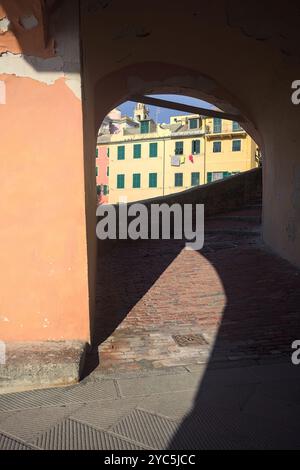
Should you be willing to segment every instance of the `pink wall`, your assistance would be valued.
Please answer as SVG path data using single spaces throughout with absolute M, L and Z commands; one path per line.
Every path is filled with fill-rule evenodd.
M 0 324 L 1 340 L 7 341 L 56 340 L 76 339 L 88 340 L 90 336 L 85 211 L 82 120 L 82 109 L 81 102 L 61 78 L 51 86 L 29 78 L 23 78 L 12 75 L 0 75 L 0 80 L 4 81 L 6 98 L 5 104 L 0 104 L 1 137 L 0 156 L 0 183 L 1 187 L 0 210 L 1 225 L 0 236 L 1 255 L 0 260 Z
M 100 186 L 100 184 L 109 186 L 109 178 L 107 175 L 107 168 L 109 165 L 109 159 L 107 155 L 108 150 L 106 146 L 101 146 L 97 145 L 98 153 L 98 157 L 96 160 L 96 165 L 98 168 L 98 176 L 96 176 L 96 184 Z M 103 195 L 102 193 L 101 195 L 98 199 L 99 203 L 104 203 L 108 202 L 108 195 Z

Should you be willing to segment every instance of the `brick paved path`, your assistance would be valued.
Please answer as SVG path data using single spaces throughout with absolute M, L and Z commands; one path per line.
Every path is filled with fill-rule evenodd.
M 291 353 L 291 343 L 300 336 L 299 308 L 300 304 L 300 272 L 267 250 L 261 242 L 260 231 L 260 206 L 254 205 L 245 209 L 207 220 L 204 248 L 199 252 L 185 250 L 181 241 L 123 241 L 118 243 L 111 252 L 99 260 L 95 341 L 100 355 L 100 364 L 96 369 L 107 372 L 150 369 L 207 362 L 211 365 L 218 362 L 240 360 L 256 361 L 262 358 L 282 357 Z M 203 344 L 180 346 L 174 341 L 174 335 L 200 335 Z M 90 354 L 89 370 L 96 368 L 98 354 Z

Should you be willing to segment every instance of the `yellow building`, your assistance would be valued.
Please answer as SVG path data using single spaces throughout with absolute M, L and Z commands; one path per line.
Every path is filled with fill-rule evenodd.
M 256 164 L 255 157 L 257 146 L 251 138 L 237 123 L 216 118 L 206 118 L 196 115 L 175 116 L 171 118 L 169 124 L 157 124 L 149 118 L 147 113 L 135 115 L 137 126 L 120 129 L 120 133 L 98 136 L 98 146 L 108 147 L 109 161 L 109 203 L 116 203 L 126 197 L 128 202 L 164 195 L 184 190 L 196 185 L 203 184 L 254 168 Z M 141 105 L 135 109 L 141 111 Z

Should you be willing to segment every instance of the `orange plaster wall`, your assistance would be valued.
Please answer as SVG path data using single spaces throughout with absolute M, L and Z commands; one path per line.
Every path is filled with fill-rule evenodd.
M 4 33 L 0 34 L 0 53 L 4 53 L 8 51 L 15 54 L 26 54 L 46 58 L 54 56 L 54 42 L 53 38 L 48 38 L 46 25 L 47 23 L 43 1 L 39 0 L 19 0 L 17 3 L 10 0 L 2 0 L 0 7 L 0 19 L 6 17 L 8 18 L 11 24 L 10 30 Z M 37 26 L 27 31 L 21 24 L 21 17 L 34 15 L 38 22 Z
M 27 78 L 19 78 L 15 76 L 0 75 L 6 86 L 6 104 L 0 104 L 1 131 L 0 136 L 0 248 L 0 339 L 6 341 L 89 339 L 88 283 L 84 194 L 82 119 L 81 103 L 66 85 L 63 77 L 50 86 Z

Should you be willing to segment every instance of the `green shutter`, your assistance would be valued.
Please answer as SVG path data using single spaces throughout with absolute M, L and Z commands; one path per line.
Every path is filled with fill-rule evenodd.
M 175 187 L 179 187 L 183 186 L 183 173 L 175 173 Z
M 98 158 L 98 148 L 96 148 L 96 158 Z
M 214 133 L 221 133 L 222 129 L 222 119 L 220 118 L 214 118 L 213 121 L 213 129 Z
M 141 176 L 140 174 L 133 174 L 133 180 L 132 187 L 135 188 L 140 188 L 140 184 Z
M 125 147 L 124 145 L 122 146 L 118 146 L 117 153 L 117 159 L 120 160 L 124 160 L 125 158 Z
M 192 143 L 192 154 L 200 154 L 200 140 L 193 140 Z
M 157 173 L 149 173 L 149 187 L 152 188 L 156 188 L 157 186 Z
M 149 121 L 141 121 L 140 126 L 140 131 L 142 134 L 147 133 L 149 133 Z
M 208 183 L 212 182 L 212 172 L 207 172 L 207 183 Z
M 104 185 L 103 195 L 104 193 L 105 197 L 109 192 L 108 185 Z
M 192 172 L 191 175 L 191 186 L 196 186 L 200 184 L 200 173 L 198 172 Z
M 194 129 L 198 128 L 198 120 L 197 118 L 193 118 L 189 120 L 189 127 L 190 129 Z
M 101 193 L 101 185 L 97 185 L 96 188 L 98 197 Z
M 109 175 L 109 166 L 107 166 L 107 172 L 106 173 L 108 177 Z
M 125 175 L 123 174 L 118 174 L 117 177 L 117 189 L 124 189 L 125 185 Z
M 157 157 L 157 143 L 150 143 L 149 146 L 149 153 L 150 157 Z
M 214 153 L 218 153 L 221 152 L 222 146 L 221 142 L 219 141 L 215 141 L 217 142 L 213 142 L 213 151 Z
M 232 143 L 232 151 L 234 152 L 241 151 L 241 140 L 233 140 Z
M 98 166 L 96 166 L 96 176 L 98 176 Z
M 183 141 L 178 141 L 176 142 L 175 143 L 175 155 L 183 155 Z
M 237 131 L 242 130 L 242 129 L 239 123 L 234 121 L 232 123 L 232 129 L 233 131 Z
M 107 157 L 109 158 L 110 153 L 110 149 L 108 147 L 107 149 Z
M 134 144 L 133 149 L 133 158 L 141 158 L 141 144 Z

